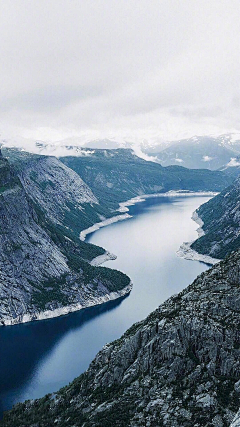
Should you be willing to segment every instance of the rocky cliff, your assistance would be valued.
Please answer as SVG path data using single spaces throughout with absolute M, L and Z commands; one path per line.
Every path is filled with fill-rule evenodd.
M 57 393 L 46 396 L 44 398 L 16 405 L 4 418 L 2 426 L 28 427 L 55 426 L 109 427 L 114 425 L 125 427 L 129 426 L 214 427 L 237 426 L 237 419 L 233 422 L 234 417 L 238 410 L 240 401 L 240 251 L 233 254 L 200 276 L 185 290 L 169 299 L 143 321 L 134 325 L 118 340 L 105 346 L 98 354 L 85 373 Z
M 78 238 L 81 230 L 85 229 L 102 219 L 104 215 L 110 215 L 110 212 L 102 207 L 101 196 L 98 200 L 90 188 L 76 172 L 66 166 L 55 157 L 34 155 L 14 149 L 4 149 L 3 151 L 16 171 L 21 182 L 27 194 L 43 211 L 46 216 L 54 223 L 63 226 Z
M 232 422 L 230 427 L 240 427 L 240 409 L 234 418 L 234 420 Z
M 224 190 L 217 196 L 212 199 L 208 202 L 200 206 L 197 213 L 203 222 L 202 228 L 205 234 L 195 241 L 191 246 L 195 250 L 200 253 L 209 255 L 214 258 L 223 258 L 232 251 L 237 250 L 240 246 L 240 177 L 238 177 L 231 186 Z
M 98 248 L 80 241 L 68 227 L 65 218 L 65 211 L 68 206 L 69 200 L 74 200 L 76 204 L 75 209 L 80 211 L 84 208 L 84 204 L 92 204 L 97 202 L 87 185 L 83 183 L 77 175 L 75 182 L 68 179 L 64 184 L 64 174 L 67 168 L 63 166 L 59 168 L 57 160 L 50 160 L 48 171 L 44 167 L 44 162 L 30 172 L 35 174 L 33 180 L 40 174 L 39 182 L 34 187 L 25 170 L 20 175 L 21 181 L 13 168 L 6 159 L 1 156 L 0 161 L 0 294 L 1 298 L 0 311 L 0 325 L 6 325 L 48 317 L 52 317 L 92 305 L 98 304 L 122 296 L 131 290 L 130 279 L 122 273 L 105 268 L 91 266 L 88 261 L 104 253 L 103 248 Z M 44 195 L 38 191 L 38 185 L 46 186 Z M 63 180 L 58 184 L 53 180 L 61 176 Z M 44 181 L 47 177 L 49 173 L 49 181 Z M 73 188 L 76 183 L 80 188 Z M 29 186 L 29 192 L 24 188 Z M 55 167 L 55 175 L 52 173 Z

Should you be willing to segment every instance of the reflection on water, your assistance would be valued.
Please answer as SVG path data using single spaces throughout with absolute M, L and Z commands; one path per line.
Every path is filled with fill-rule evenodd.
M 181 259 L 176 256 L 176 251 L 182 242 L 192 240 L 197 237 L 195 224 L 191 219 L 192 212 L 201 204 L 207 201 L 207 197 L 187 197 L 165 198 L 151 198 L 130 208 L 131 220 L 117 223 L 102 229 L 88 236 L 88 241 L 102 246 L 118 256 L 117 260 L 105 263 L 105 265 L 123 271 L 131 277 L 134 287 L 129 297 L 55 319 L 7 327 L 0 328 L 0 352 L 1 356 L 0 371 L 0 411 L 4 410 L 16 402 L 41 396 L 48 392 L 55 391 L 68 383 L 87 368 L 90 362 L 103 345 L 119 337 L 133 323 L 143 318 L 168 297 L 180 291 L 198 275 L 208 267 L 204 264 Z
M 11 406 L 13 401 L 15 402 L 29 398 L 38 397 L 50 391 L 54 391 L 70 381 L 68 374 L 67 364 L 72 364 L 71 356 L 76 350 L 74 343 L 70 338 L 70 345 L 65 347 L 69 355 L 69 359 L 65 361 L 64 367 L 58 365 L 59 373 L 56 373 L 57 366 L 53 367 L 49 367 L 48 372 L 43 370 L 44 377 L 36 381 L 35 374 L 47 360 L 52 364 L 51 356 L 54 352 L 59 340 L 63 340 L 66 336 L 76 338 L 76 329 L 83 328 L 92 321 L 96 321 L 98 317 L 119 306 L 126 297 L 123 297 L 115 301 L 111 301 L 99 306 L 89 308 L 55 319 L 44 320 L 40 322 L 35 322 L 9 327 L 4 327 L 0 328 L 0 350 L 1 354 L 0 373 L 0 412 Z M 91 341 L 88 346 L 84 348 L 81 356 L 82 370 L 87 368 L 90 362 L 89 355 L 92 359 L 96 353 L 95 343 L 91 349 Z

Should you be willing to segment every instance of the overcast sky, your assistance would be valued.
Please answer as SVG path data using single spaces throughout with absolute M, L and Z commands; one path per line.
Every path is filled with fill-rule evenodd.
M 27 137 L 52 140 L 78 135 L 88 138 L 109 138 L 135 140 L 163 138 L 175 139 L 196 134 L 220 133 L 240 130 L 240 0 L 55 0 L 5 0 L 0 2 L 1 39 L 0 48 L 0 88 L 1 100 L 0 131 L 3 136 L 18 134 Z

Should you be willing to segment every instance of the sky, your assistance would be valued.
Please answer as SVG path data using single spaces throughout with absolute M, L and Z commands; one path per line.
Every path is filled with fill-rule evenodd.
M 197 135 L 218 134 L 240 131 L 240 4 L 238 0 L 43 0 L 5 0 L 0 3 L 1 42 L 0 47 L 1 66 L 0 71 L 0 135 L 5 138 L 19 135 L 23 137 L 52 141 L 73 137 L 78 137 L 84 140 L 104 138 L 137 142 L 144 140 L 151 141 L 174 140 Z

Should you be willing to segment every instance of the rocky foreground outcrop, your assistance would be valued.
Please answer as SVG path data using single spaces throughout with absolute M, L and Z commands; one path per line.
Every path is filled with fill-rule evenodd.
M 91 427 L 126 426 L 215 427 L 238 426 L 237 421 L 232 422 L 240 405 L 240 251 L 233 254 L 200 276 L 185 290 L 169 299 L 143 321 L 134 325 L 118 340 L 105 346 L 98 354 L 87 371 L 59 392 L 34 401 L 29 401 L 17 405 L 5 416 L 1 426 L 5 427 L 76 426 Z
M 230 427 L 240 427 L 240 409 L 239 411 L 234 418 L 233 422 L 232 422 Z

